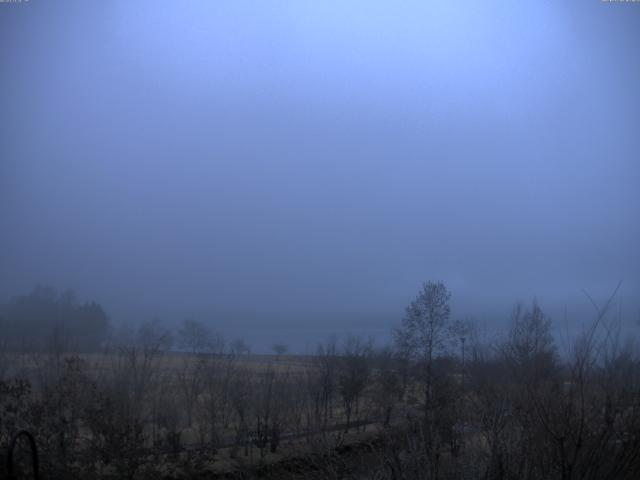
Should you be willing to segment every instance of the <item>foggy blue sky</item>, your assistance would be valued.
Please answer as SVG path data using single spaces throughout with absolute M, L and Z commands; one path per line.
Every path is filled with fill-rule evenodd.
M 515 300 L 537 298 L 555 320 L 566 303 L 574 321 L 590 311 L 581 288 L 602 301 L 622 279 L 621 306 L 631 323 L 640 313 L 640 5 L 584 1 L 354 2 L 134 1 L 90 2 L 33 0 L 18 4 L 0 4 L 0 299 L 28 291 L 38 283 L 74 288 L 80 297 L 99 300 L 115 321 L 159 317 L 170 322 L 191 314 L 221 329 L 260 330 L 389 329 L 397 322 L 425 279 L 442 279 L 453 292 L 453 316 L 504 321 Z

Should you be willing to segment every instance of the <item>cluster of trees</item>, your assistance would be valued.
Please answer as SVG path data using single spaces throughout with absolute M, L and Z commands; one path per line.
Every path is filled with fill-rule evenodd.
M 51 287 L 37 286 L 30 294 L 17 296 L 4 305 L 0 305 L 0 329 L 4 346 L 17 350 L 29 350 L 40 349 L 47 344 L 59 343 L 61 348 L 87 350 L 97 350 L 105 340 L 109 330 L 109 319 L 101 306 L 94 302 L 78 303 L 73 291 L 67 290 L 59 294 Z
M 377 478 L 402 479 L 439 478 L 530 479 L 631 479 L 640 476 L 640 360 L 637 347 L 632 340 L 622 341 L 615 321 L 607 321 L 607 313 L 617 289 L 602 308 L 594 303 L 596 318 L 579 338 L 574 338 L 565 358 L 560 357 L 551 328 L 551 322 L 535 301 L 530 308 L 516 305 L 506 337 L 483 342 L 474 326 L 450 322 L 449 293 L 442 283 L 428 281 L 409 308 L 396 336 L 398 346 L 414 366 L 414 385 L 421 385 L 423 413 L 385 437 L 378 453 L 383 460 Z M 451 344 L 468 348 L 468 358 L 453 358 Z
M 19 356 L 13 351 L 0 356 L 0 363 L 14 363 L 9 376 L 0 369 L 0 447 L 5 447 L 11 434 L 24 427 L 34 432 L 43 453 L 42 468 L 49 478 L 192 478 L 209 470 L 223 458 L 235 459 L 239 479 L 268 475 L 245 461 L 264 466 L 283 455 L 301 458 L 292 470 L 272 470 L 272 478 L 375 479 L 599 479 L 636 478 L 640 472 L 640 360 L 633 344 L 622 342 L 607 314 L 611 301 L 596 309 L 596 319 L 563 358 L 558 354 L 550 320 L 537 304 L 515 307 L 509 329 L 503 337 L 485 340 L 474 324 L 451 321 L 450 292 L 439 282 L 426 282 L 407 310 L 391 346 L 376 349 L 370 340 L 351 336 L 340 342 L 334 338 L 319 344 L 316 354 L 305 361 L 285 357 L 286 346 L 274 345 L 276 355 L 270 360 L 247 356 L 248 346 L 239 340 L 226 345 L 224 339 L 196 320 L 185 320 L 174 335 L 157 322 L 147 322 L 103 347 L 103 355 L 85 356 L 60 348 Z M 171 341 L 181 352 L 170 350 Z
M 10 375 L 0 379 L 0 408 L 10 414 L 0 417 L 0 449 L 6 448 L 11 435 L 24 427 L 33 432 L 43 452 L 42 467 L 51 478 L 143 478 L 164 475 L 187 476 L 214 461 L 221 448 L 232 458 L 264 459 L 267 455 L 280 453 L 283 442 L 313 449 L 319 439 L 336 447 L 346 435 L 379 418 L 383 406 L 389 411 L 397 400 L 391 384 L 383 388 L 382 402 L 365 392 L 376 383 L 376 360 L 371 342 L 351 337 L 341 346 L 334 338 L 321 345 L 316 356 L 304 364 L 281 361 L 249 361 L 244 348 L 236 340 L 227 347 L 221 337 L 194 320 L 186 320 L 174 335 L 157 322 L 146 322 L 127 335 L 119 336 L 117 342 L 104 346 L 102 354 L 89 356 L 58 349 L 20 354 L 6 351 L 1 361 L 13 363 Z M 391 365 L 388 361 L 378 371 L 391 375 Z M 180 348 L 180 352 L 169 350 L 170 340 Z

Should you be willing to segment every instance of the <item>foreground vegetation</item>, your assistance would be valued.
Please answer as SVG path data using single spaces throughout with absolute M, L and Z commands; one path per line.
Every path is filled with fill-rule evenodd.
M 473 324 L 450 321 L 449 293 L 442 283 L 427 282 L 409 307 L 390 347 L 377 350 L 369 340 L 353 337 L 320 343 L 315 356 L 287 356 L 282 345 L 273 356 L 250 355 L 242 342 L 225 343 L 201 324 L 189 319 L 173 337 L 157 323 L 145 323 L 134 332 L 101 343 L 99 352 L 74 351 L 61 335 L 52 335 L 32 349 L 6 344 L 0 355 L 0 447 L 4 452 L 15 432 L 25 428 L 34 434 L 40 451 L 40 470 L 42 478 L 178 478 L 459 479 L 632 479 L 640 475 L 640 363 L 633 342 L 622 342 L 607 312 L 615 293 L 604 306 L 595 305 L 595 318 L 562 358 L 558 353 L 549 320 L 535 302 L 530 308 L 517 306 L 504 338 L 485 340 Z M 24 445 L 18 445 L 18 470 L 28 476 L 30 466 Z

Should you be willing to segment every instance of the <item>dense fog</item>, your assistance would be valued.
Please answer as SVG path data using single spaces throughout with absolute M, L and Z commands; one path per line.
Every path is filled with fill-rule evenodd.
M 121 480 L 638 480 L 640 469 L 640 0 L 489 1 L 187 0 L 0 0 L 0 479 Z
M 600 2 L 367 2 L 153 2 L 149 1 L 0 3 L 0 304 L 41 285 L 75 290 L 79 303 L 97 301 L 114 324 L 159 319 L 171 325 L 192 317 L 231 337 L 245 336 L 258 352 L 279 340 L 302 352 L 320 336 L 350 331 L 386 338 L 425 279 L 442 280 L 452 292 L 452 317 L 476 320 L 492 331 L 504 325 L 515 302 L 536 299 L 558 326 L 571 330 L 595 313 L 584 291 L 602 303 L 622 280 L 614 311 L 630 334 L 640 328 L 640 134 L 640 55 L 640 9 L 637 5 Z

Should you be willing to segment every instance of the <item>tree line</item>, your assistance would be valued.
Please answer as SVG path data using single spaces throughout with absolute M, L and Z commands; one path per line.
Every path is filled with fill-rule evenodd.
M 439 479 L 633 479 L 640 473 L 640 360 L 637 345 L 620 337 L 615 321 L 608 314 L 616 292 L 602 305 L 594 304 L 594 317 L 564 355 L 560 355 L 550 320 L 536 302 L 515 307 L 503 337 L 487 339 L 475 324 L 451 319 L 450 292 L 442 282 L 426 282 L 407 308 L 390 345 L 377 349 L 371 340 L 361 337 L 331 338 L 318 344 L 315 354 L 293 362 L 284 345 L 275 345 L 271 360 L 247 355 L 247 345 L 240 341 L 227 342 L 203 323 L 189 318 L 173 333 L 157 322 L 146 322 L 102 344 L 99 355 L 86 356 L 54 344 L 39 353 L 0 352 L 0 430 L 0 447 L 5 447 L 11 434 L 24 427 L 34 432 L 43 452 L 42 467 L 48 478 L 218 478 L 289 478 L 398 480 Z M 230 461 L 235 466 L 222 474 L 215 467 Z
M 1 341 L 5 347 L 17 350 L 29 350 L 40 349 L 48 344 L 57 342 L 63 344 L 65 348 L 92 351 L 98 349 L 105 340 L 109 331 L 109 319 L 101 305 L 95 302 L 78 303 L 75 293 L 70 289 L 59 294 L 52 287 L 38 286 L 29 294 L 13 297 L 4 305 L 0 304 L 0 323 Z

